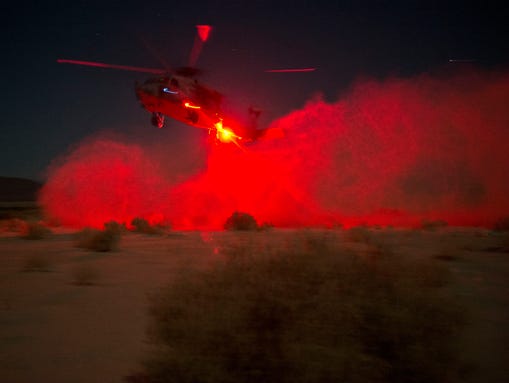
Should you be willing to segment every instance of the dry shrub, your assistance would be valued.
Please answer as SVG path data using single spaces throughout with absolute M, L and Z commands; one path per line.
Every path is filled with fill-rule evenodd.
M 262 231 L 266 231 L 271 230 L 274 228 L 274 224 L 273 224 L 270 222 L 263 222 L 260 226 L 259 224 L 258 230 Z
M 156 225 L 151 225 L 145 218 L 136 217 L 131 221 L 132 231 L 135 232 L 145 234 L 153 234 L 151 235 L 159 234 L 163 234 L 168 228 L 162 224 Z
M 447 227 L 448 223 L 446 221 L 440 220 L 423 220 L 421 223 L 421 229 L 426 230 L 432 231 L 446 227 Z
M 109 221 L 104 224 L 104 230 L 113 232 L 119 235 L 121 235 L 127 232 L 127 228 L 126 228 L 125 224 L 116 222 L 117 221 Z
M 242 231 L 257 230 L 258 228 L 258 224 L 253 216 L 247 213 L 241 212 L 234 212 L 227 220 L 224 225 L 224 229 L 229 230 L 238 230 Z
M 110 227 L 103 230 L 99 230 L 91 228 L 86 228 L 77 233 L 74 238 L 76 247 L 99 252 L 104 252 L 111 251 L 116 249 L 120 238 L 120 233 L 116 227 Z
M 148 360 L 144 371 L 137 376 L 148 382 L 230 382 L 299 383 L 344 381 L 349 382 L 434 382 L 453 381 L 458 365 L 455 350 L 456 340 L 462 325 L 462 313 L 444 287 L 449 276 L 441 263 L 415 258 L 404 258 L 391 254 L 374 258 L 366 258 L 340 248 L 332 236 L 319 235 L 314 239 L 311 233 L 294 239 L 291 246 L 283 246 L 271 255 L 256 252 L 254 243 L 246 248 L 231 247 L 226 261 L 211 269 L 189 270 L 171 285 L 153 296 L 151 310 L 153 320 L 150 333 L 158 349 Z
M 51 235 L 52 231 L 46 226 L 39 222 L 28 222 L 23 231 L 21 236 L 25 239 L 33 240 L 37 240 L 44 239 Z
M 1 231 L 5 232 L 22 233 L 27 232 L 27 228 L 28 226 L 27 222 L 21 219 L 17 218 L 10 218 L 1 221 Z
M 363 226 L 356 226 L 356 227 L 349 228 L 351 229 L 345 231 L 345 240 L 350 242 L 363 243 L 368 244 L 371 242 L 371 238 L 372 236 L 370 231 L 367 227 Z
M 504 237 L 502 243 L 502 251 L 505 252 L 509 252 L 509 231 Z
M 509 217 L 504 217 L 497 220 L 497 221 L 494 225 L 494 230 L 497 231 L 509 231 Z

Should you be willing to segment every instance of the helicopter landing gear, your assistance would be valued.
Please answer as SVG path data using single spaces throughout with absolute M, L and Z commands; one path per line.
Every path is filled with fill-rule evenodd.
M 152 125 L 158 128 L 162 128 L 164 125 L 164 115 L 161 113 L 155 112 L 152 114 L 151 121 Z

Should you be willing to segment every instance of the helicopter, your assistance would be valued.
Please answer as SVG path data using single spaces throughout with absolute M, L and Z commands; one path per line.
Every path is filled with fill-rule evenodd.
M 212 27 L 208 25 L 196 25 L 197 33 L 189 60 L 189 65 L 174 69 L 164 69 L 137 67 L 96 62 L 65 59 L 57 59 L 57 63 L 81 65 L 154 74 L 142 83 L 136 82 L 135 87 L 136 96 L 142 107 L 151 114 L 151 124 L 158 128 L 163 128 L 165 124 L 165 117 L 169 117 L 187 125 L 208 130 L 209 134 L 219 143 L 233 143 L 238 146 L 242 143 L 252 142 L 263 137 L 280 137 L 282 133 L 271 128 L 263 129 L 258 129 L 257 124 L 261 111 L 253 107 L 248 107 L 249 123 L 240 124 L 224 114 L 222 109 L 223 95 L 216 90 L 201 83 L 197 78 L 202 72 L 194 66 L 204 43 L 208 40 Z M 299 69 L 272 69 L 265 72 L 305 72 L 314 71 L 316 68 L 303 68 Z

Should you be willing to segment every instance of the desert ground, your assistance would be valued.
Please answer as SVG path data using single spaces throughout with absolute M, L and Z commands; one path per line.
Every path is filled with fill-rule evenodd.
M 352 235 L 348 230 L 286 229 L 246 232 L 181 232 L 169 231 L 155 235 L 128 232 L 123 234 L 115 251 L 97 252 L 75 247 L 74 236 L 76 229 L 52 228 L 52 234 L 43 239 L 33 240 L 24 239 L 15 231 L 3 230 L 0 237 L 0 373 L 2 382 L 19 383 L 34 382 L 121 382 L 129 375 L 137 371 L 152 346 L 147 337 L 149 296 L 188 268 L 207 267 L 221 260 L 224 249 L 244 243 L 256 243 L 260 249 L 270 249 L 279 246 L 293 236 L 311 232 L 321 232 L 363 257 L 372 254 L 372 241 Z M 503 382 L 509 378 L 509 245 L 507 233 L 478 228 L 460 228 L 442 227 L 431 230 L 416 229 L 368 228 L 362 233 L 407 257 L 429 257 L 451 270 L 452 282 L 448 287 L 466 309 L 466 327 L 461 339 L 461 352 L 466 361 L 465 382 Z

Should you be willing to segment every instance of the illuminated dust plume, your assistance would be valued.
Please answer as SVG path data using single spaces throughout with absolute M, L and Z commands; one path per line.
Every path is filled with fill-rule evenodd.
M 40 195 L 40 203 L 49 215 L 63 224 L 77 227 L 100 226 L 110 220 L 129 223 L 134 217 L 143 217 L 152 222 L 169 222 L 175 229 L 221 229 L 227 218 L 235 211 L 249 212 L 259 221 L 285 227 L 373 224 L 401 226 L 415 225 L 424 220 L 442 219 L 454 225 L 491 225 L 498 219 L 509 214 L 509 107 L 509 75 L 504 73 L 473 71 L 459 74 L 423 75 L 411 78 L 397 78 L 357 82 L 350 91 L 335 102 L 327 102 L 318 98 L 271 124 L 285 132 L 284 138 L 260 141 L 240 149 L 234 145 L 208 145 L 203 167 L 189 175 L 176 164 L 160 160 L 159 150 L 149 146 L 102 138 L 88 139 L 50 168 L 47 182 Z

